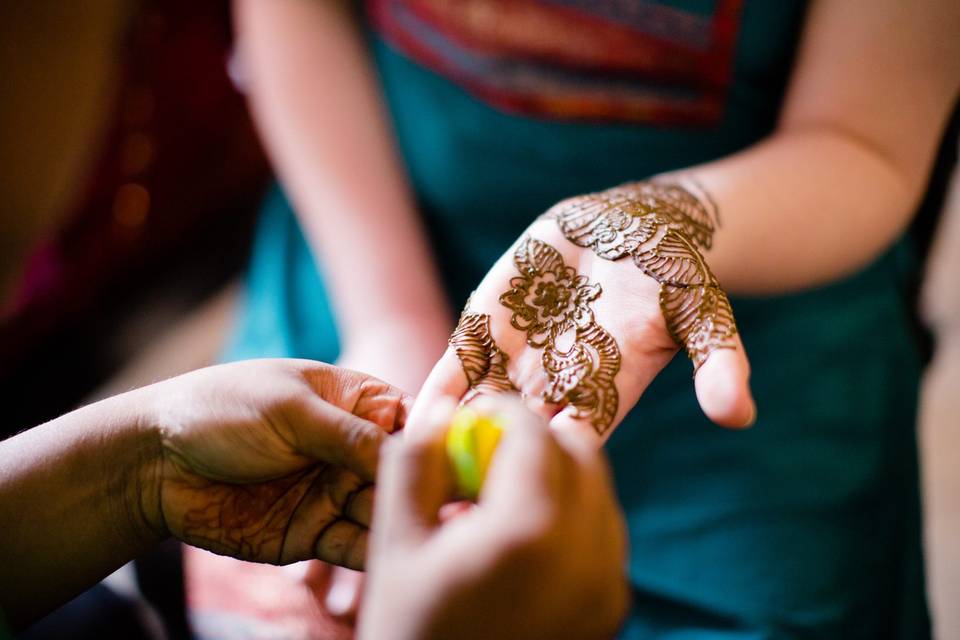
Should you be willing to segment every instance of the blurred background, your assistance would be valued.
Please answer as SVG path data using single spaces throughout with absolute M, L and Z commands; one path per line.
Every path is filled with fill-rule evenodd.
M 231 33 L 228 2 L 98 0 L 94 2 L 17 1 L 0 3 L 0 70 L 5 81 L 0 107 L 0 378 L 5 413 L 0 431 L 5 436 L 42 422 L 88 401 L 214 362 L 226 337 L 257 209 L 271 175 L 242 97 L 230 76 Z M 956 173 L 935 236 L 922 298 L 922 315 L 935 337 L 935 352 L 925 380 L 921 417 L 929 588 L 938 638 L 960 638 L 960 450 L 960 181 Z M 143 561 L 133 575 L 170 637 L 186 633 L 181 572 L 175 548 Z M 109 607 L 116 594 L 100 594 L 97 605 Z

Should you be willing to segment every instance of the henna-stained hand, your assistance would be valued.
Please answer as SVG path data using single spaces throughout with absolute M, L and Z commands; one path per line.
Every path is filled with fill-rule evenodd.
M 268 360 L 237 363 L 205 369 L 154 385 L 150 395 L 162 440 L 155 491 L 146 491 L 144 510 L 157 528 L 195 546 L 247 560 L 280 564 L 315 558 L 353 568 L 363 568 L 372 503 L 372 488 L 379 448 L 388 433 L 404 425 L 409 401 L 407 395 L 369 376 L 306 360 Z
M 701 252 L 710 249 L 719 222 L 716 206 L 695 182 L 675 180 L 631 184 L 562 201 L 540 217 L 491 269 L 472 296 L 447 351 L 428 378 L 413 410 L 418 415 L 443 395 L 462 400 L 511 388 L 519 390 L 531 407 L 560 429 L 588 427 L 604 438 L 632 407 L 651 381 L 682 346 L 693 361 L 697 396 L 706 415 L 723 426 L 740 427 L 753 423 L 755 410 L 748 383 L 749 367 L 736 327 L 729 301 Z M 496 384 L 490 385 L 488 371 L 495 371 Z M 475 335 L 468 350 L 464 338 Z
M 524 236 L 514 254 L 514 262 L 521 275 L 510 280 L 510 289 L 499 297 L 500 302 L 513 312 L 510 323 L 513 327 L 525 332 L 527 345 L 534 348 L 543 348 L 542 363 L 547 382 L 541 397 L 548 402 L 559 405 L 567 403 L 575 409 L 574 417 L 587 419 L 600 436 L 610 427 L 617 411 L 619 401 L 614 379 L 620 367 L 620 353 L 614 338 L 596 322 L 590 304 L 603 292 L 599 284 L 590 284 L 586 276 L 576 274 L 575 270 L 565 264 L 559 251 L 546 243 Z M 559 346 L 566 336 L 569 347 L 565 349 Z
M 711 247 L 714 224 L 707 206 L 686 189 L 677 185 L 643 182 L 615 188 L 602 193 L 585 195 L 564 201 L 547 212 L 544 217 L 556 220 L 565 237 L 578 246 L 589 248 L 604 259 L 617 260 L 629 256 L 640 270 L 660 283 L 659 302 L 670 333 L 679 345 L 685 347 L 697 370 L 715 348 L 737 348 L 733 338 L 737 331 L 729 300 L 698 249 Z
M 469 312 L 469 301 L 467 307 L 461 315 L 460 321 L 450 338 L 449 343 L 460 361 L 468 382 L 469 389 L 461 401 L 465 403 L 482 394 L 493 394 L 508 391 L 516 391 L 507 374 L 508 357 L 493 341 L 490 331 L 488 315 Z

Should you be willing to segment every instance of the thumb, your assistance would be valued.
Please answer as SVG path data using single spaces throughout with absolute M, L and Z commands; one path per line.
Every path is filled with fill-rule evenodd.
M 375 424 L 329 403 L 316 396 L 305 399 L 297 418 L 291 422 L 294 438 L 293 445 L 298 452 L 314 459 L 348 468 L 367 480 L 374 480 L 380 447 L 388 436 L 387 432 Z
M 439 523 L 439 510 L 454 494 L 455 483 L 452 470 L 446 456 L 444 441 L 445 430 L 451 419 L 456 404 L 451 401 L 437 403 L 422 420 L 418 428 L 389 439 L 385 447 L 384 460 L 378 483 L 378 499 L 376 500 L 373 529 L 382 540 L 413 542 L 422 542 Z
M 561 501 L 569 479 L 571 459 L 558 443 L 543 419 L 526 408 L 519 399 L 500 397 L 488 402 L 499 409 L 497 413 L 507 426 L 500 444 L 490 466 L 480 498 L 480 506 L 511 514 L 514 519 L 528 515 L 542 507 L 551 507 Z
M 752 426 L 756 418 L 756 407 L 749 387 L 750 367 L 740 338 L 737 336 L 737 348 L 716 348 L 697 371 L 695 377 L 695 388 L 699 404 L 707 417 L 720 426 L 734 428 L 743 428 Z

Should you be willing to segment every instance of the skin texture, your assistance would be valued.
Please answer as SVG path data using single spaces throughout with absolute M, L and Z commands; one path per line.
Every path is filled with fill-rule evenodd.
M 446 353 L 427 382 L 418 402 L 427 405 L 446 395 L 466 403 L 479 393 L 517 388 L 543 417 L 562 430 L 591 427 L 601 439 L 618 423 L 678 347 L 687 348 L 699 386 L 728 385 L 740 414 L 725 415 L 700 397 L 705 413 L 724 426 L 749 426 L 756 414 L 747 384 L 749 370 L 728 299 L 700 251 L 711 248 L 714 231 L 719 225 L 719 211 L 707 192 L 694 182 L 677 180 L 629 184 L 563 201 L 547 211 L 493 268 L 471 297 L 462 320 L 484 317 L 482 340 L 463 350 L 464 326 L 458 327 Z M 598 321 L 603 280 L 617 302 Z M 496 289 L 508 286 L 496 299 L 511 315 L 488 315 Z M 621 343 L 630 365 L 621 377 Z M 560 232 L 562 252 L 549 243 Z M 573 267 L 564 260 L 564 251 L 578 261 Z M 656 296 L 642 281 L 657 282 Z M 487 383 L 491 367 L 497 384 Z M 701 370 L 715 352 L 714 364 Z M 653 316 L 653 297 L 660 315 Z M 522 332 L 522 340 L 508 328 Z
M 374 373 L 412 393 L 417 391 L 451 331 L 451 313 L 440 287 L 439 278 L 387 125 L 376 81 L 370 69 L 349 2 L 288 0 L 264 3 L 254 0 L 234 2 L 239 58 L 245 71 L 247 96 L 267 149 L 311 248 L 323 267 L 324 281 L 330 292 L 344 356 L 350 364 L 376 364 L 385 370 Z M 385 353 L 406 358 L 404 368 L 393 365 Z M 385 278 L 384 274 L 394 274 L 402 264 L 404 278 Z M 385 332 L 383 318 L 390 317 L 391 331 Z
M 626 530 L 613 494 L 608 468 L 591 435 L 553 433 L 516 398 L 505 395 L 477 400 L 477 410 L 497 412 L 510 427 L 502 438 L 476 506 L 452 518 L 441 518 L 441 508 L 455 497 L 455 480 L 444 450 L 443 433 L 453 414 L 453 403 L 436 406 L 407 438 L 392 441 L 385 455 L 371 547 L 372 561 L 358 632 L 360 639 L 505 638 L 612 638 L 628 607 L 625 571 Z
M 21 626 L 99 580 L 114 569 L 170 535 L 195 545 L 248 560 L 278 564 L 313 558 L 362 567 L 372 506 L 371 486 L 382 442 L 405 422 L 410 398 L 398 390 L 372 377 L 304 360 L 261 360 L 207 368 L 96 403 L 0 443 L 0 516 L 5 524 L 0 531 L 0 606 L 14 626 Z

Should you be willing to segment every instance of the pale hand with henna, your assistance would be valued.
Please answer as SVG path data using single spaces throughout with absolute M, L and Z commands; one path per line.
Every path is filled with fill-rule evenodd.
M 530 407 L 560 429 L 589 429 L 605 439 L 681 347 L 693 361 L 697 397 L 706 415 L 721 426 L 742 427 L 751 424 L 757 414 L 749 387 L 749 365 L 735 325 L 731 304 L 709 267 L 707 254 L 720 218 L 710 197 L 695 183 L 676 176 L 669 181 L 636 183 L 562 201 L 536 221 L 490 270 L 470 299 L 445 354 L 434 368 L 417 401 L 414 414 L 444 396 L 467 402 L 479 395 L 514 389 L 521 391 Z

